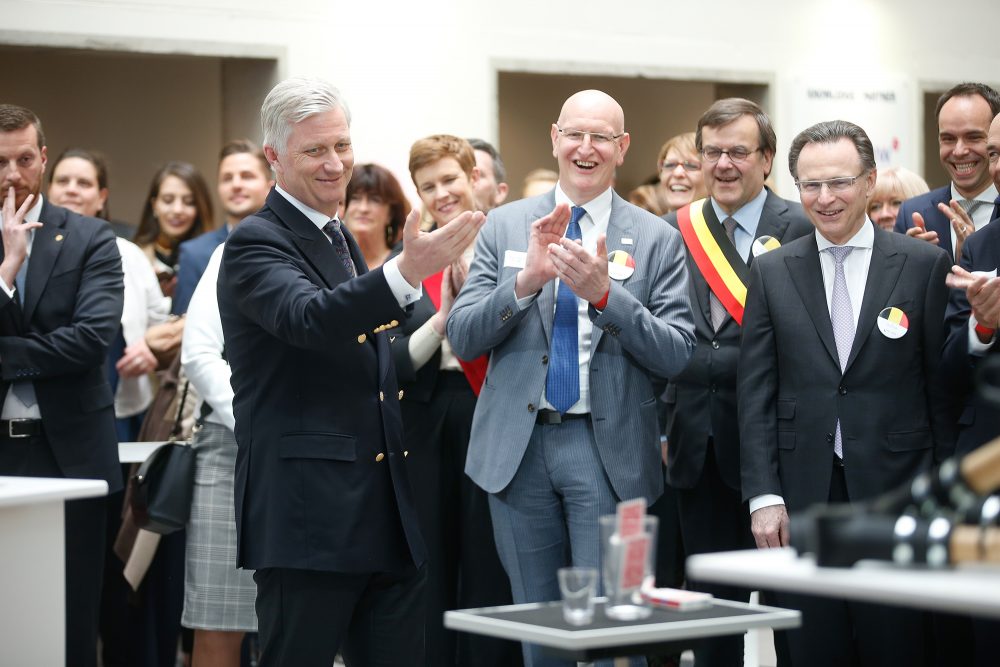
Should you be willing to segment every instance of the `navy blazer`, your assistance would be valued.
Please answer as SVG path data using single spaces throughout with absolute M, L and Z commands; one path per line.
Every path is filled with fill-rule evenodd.
M 379 268 L 368 272 L 357 244 L 344 229 L 359 276 L 351 279 L 325 234 L 273 189 L 261 211 L 241 222 L 226 242 L 218 284 L 220 312 L 232 377 L 238 449 L 235 473 L 235 506 L 238 537 L 238 565 L 248 569 L 275 567 L 354 573 L 397 571 L 424 561 L 425 552 L 405 466 L 398 389 L 386 330 L 405 316 Z
M 1000 409 L 983 399 L 975 388 L 974 382 L 976 371 L 983 357 L 970 355 L 968 351 L 970 307 L 964 290 L 951 290 L 946 316 L 947 339 L 944 346 L 943 361 L 958 413 L 959 434 L 956 444 L 956 454 L 964 455 L 1000 434 Z M 968 271 L 996 271 L 1000 265 L 1000 223 L 995 220 L 969 237 L 964 244 L 960 265 Z M 996 345 L 990 354 L 996 354 Z
M 936 206 L 940 203 L 949 204 L 952 198 L 951 193 L 951 184 L 944 186 L 904 201 L 899 210 L 895 224 L 894 231 L 905 234 L 907 230 L 913 227 L 912 214 L 916 212 L 922 214 L 925 224 L 925 231 L 937 231 L 939 242 L 938 247 L 943 248 L 952 258 L 954 254 L 952 243 L 951 225 L 948 217 L 941 213 Z
M 184 314 L 187 310 L 194 291 L 206 268 L 213 252 L 220 244 L 225 242 L 229 234 L 228 226 L 224 225 L 221 227 L 181 243 L 179 249 L 177 283 L 172 303 L 171 312 L 176 315 Z
M 113 232 L 105 221 L 79 215 L 45 200 L 39 217 L 44 226 L 35 231 L 23 294 L 13 300 L 0 289 L 0 401 L 6 396 L 11 381 L 32 380 L 45 432 L 60 471 L 67 477 L 106 479 L 111 493 L 122 489 L 122 477 L 117 448 L 113 396 L 104 366 L 109 346 L 119 332 L 123 303 L 123 277 L 121 260 Z

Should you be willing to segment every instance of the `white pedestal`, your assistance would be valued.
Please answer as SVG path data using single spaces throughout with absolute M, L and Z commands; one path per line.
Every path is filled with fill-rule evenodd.
M 46 667 L 65 664 L 65 577 L 64 554 L 64 500 L 107 495 L 109 485 L 102 480 L 61 479 L 0 476 L 0 603 L 0 650 L 3 664 Z

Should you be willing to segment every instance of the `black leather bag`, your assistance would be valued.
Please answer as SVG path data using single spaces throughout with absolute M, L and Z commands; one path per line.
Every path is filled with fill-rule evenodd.
M 128 482 L 131 488 L 130 504 L 137 526 L 149 531 L 165 535 L 181 530 L 186 526 L 190 513 L 194 482 L 196 453 L 188 443 L 168 442 L 155 449 Z
M 186 526 L 190 513 L 194 483 L 196 455 L 188 441 L 177 441 L 182 434 L 182 424 L 185 406 L 189 393 L 189 382 L 184 380 L 181 395 L 178 401 L 176 395 L 178 381 L 172 385 L 173 400 L 177 399 L 173 424 L 169 431 L 169 441 L 154 450 L 129 479 L 128 500 L 136 527 L 164 535 L 181 530 Z M 165 395 L 168 388 L 166 384 L 161 387 L 161 394 Z

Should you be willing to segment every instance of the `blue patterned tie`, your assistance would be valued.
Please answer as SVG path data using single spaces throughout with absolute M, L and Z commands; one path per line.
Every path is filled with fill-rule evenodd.
M 566 284 L 559 281 L 553 325 L 549 366 L 546 381 L 546 398 L 556 409 L 560 413 L 564 413 L 578 401 L 580 396 L 579 374 L 578 323 L 578 298 Z M 573 206 L 565 237 L 577 241 L 583 239 L 579 221 L 586 212 L 584 208 Z
M 341 222 L 337 219 L 331 219 L 324 227 L 324 232 L 328 235 L 332 242 L 333 247 L 343 264 L 345 269 L 353 279 L 357 274 L 356 270 L 347 245 L 346 239 L 341 228 Z
M 825 249 L 835 260 L 835 275 L 830 306 L 831 323 L 833 327 L 840 366 L 843 373 L 846 367 L 855 334 L 853 313 L 844 268 L 844 262 L 854 248 L 849 246 L 836 246 Z M 843 458 L 843 449 L 840 423 L 839 418 L 836 425 L 835 446 L 835 453 L 838 458 Z

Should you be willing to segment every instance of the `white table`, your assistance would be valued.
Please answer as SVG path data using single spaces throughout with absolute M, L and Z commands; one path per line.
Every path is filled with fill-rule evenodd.
M 444 612 L 445 628 L 541 645 L 546 651 L 563 658 L 585 662 L 603 658 L 637 654 L 679 652 L 708 637 L 742 633 L 753 628 L 770 628 L 785 629 L 799 627 L 802 615 L 797 611 L 716 599 L 710 609 L 687 612 L 654 609 L 650 618 L 636 621 L 608 621 L 603 612 L 604 598 L 598 598 L 593 625 L 570 626 L 563 620 L 561 602 L 535 603 Z
M 798 557 L 793 548 L 736 551 L 690 556 L 687 561 L 687 572 L 690 578 L 697 580 L 847 599 L 853 599 L 996 618 L 1000 618 L 1000 567 L 975 565 L 945 570 L 918 568 L 902 568 L 882 561 L 863 561 L 851 568 L 818 567 L 811 557 Z
M 25 666 L 65 665 L 65 570 L 64 501 L 106 495 L 109 487 L 104 480 L 66 479 L 0 476 L 0 653 L 3 664 Z
M 143 463 L 154 450 L 165 443 L 165 441 L 159 441 L 157 442 L 120 442 L 118 446 L 119 456 L 121 463 Z

